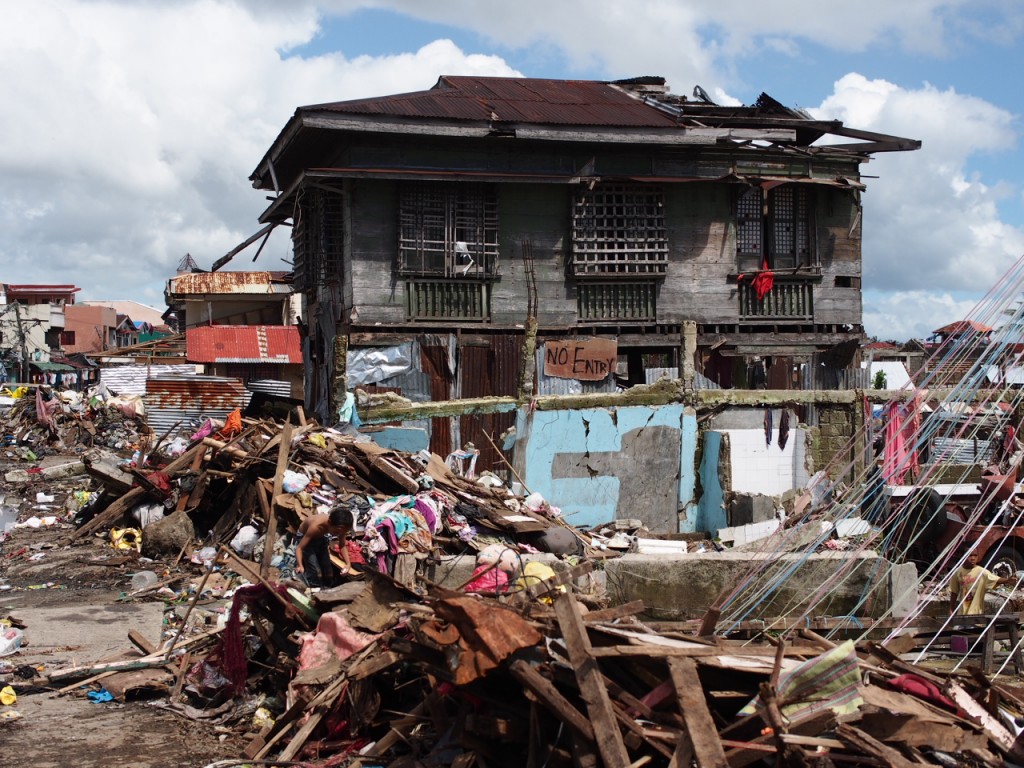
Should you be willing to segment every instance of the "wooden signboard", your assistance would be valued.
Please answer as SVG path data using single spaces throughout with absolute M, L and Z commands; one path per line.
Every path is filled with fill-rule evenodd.
M 616 370 L 617 356 L 617 343 L 616 339 L 596 338 L 579 340 L 559 341 L 549 341 L 545 343 L 544 373 L 549 376 L 587 381 L 601 381 Z

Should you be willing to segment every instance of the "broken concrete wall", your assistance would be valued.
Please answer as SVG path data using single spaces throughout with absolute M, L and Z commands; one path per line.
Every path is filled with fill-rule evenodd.
M 806 430 L 798 427 L 795 415 L 790 413 L 790 428 L 784 445 L 780 445 L 781 410 L 773 408 L 770 435 L 766 428 L 765 409 L 734 408 L 717 415 L 709 421 L 709 428 L 702 435 L 701 465 L 699 471 L 702 492 L 697 513 L 697 528 L 715 535 L 720 528 L 764 522 L 773 518 L 779 505 L 774 499 L 793 489 L 806 487 L 813 469 L 809 454 Z
M 651 531 L 665 533 L 696 530 L 696 520 L 685 511 L 694 503 L 697 422 L 694 410 L 678 403 L 661 406 L 636 406 L 566 410 L 531 411 L 527 408 L 519 409 L 517 420 L 516 467 L 526 486 L 563 510 L 566 521 L 575 526 L 593 526 L 619 518 L 639 518 Z

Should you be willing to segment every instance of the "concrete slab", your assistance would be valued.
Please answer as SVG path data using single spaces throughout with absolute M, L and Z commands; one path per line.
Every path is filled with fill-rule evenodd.
M 826 600 L 814 609 L 815 616 L 879 615 L 887 611 L 895 594 L 904 599 L 911 581 L 916 582 L 916 575 L 905 569 L 898 572 L 899 585 L 894 593 L 888 562 L 873 553 L 822 552 L 809 555 L 725 551 L 689 554 L 677 556 L 629 554 L 604 564 L 609 598 L 613 605 L 642 599 L 647 607 L 645 614 L 655 619 L 679 620 L 700 618 L 721 594 L 729 592 L 741 583 L 753 564 L 768 559 L 775 565 L 784 563 L 793 569 L 782 586 L 759 602 L 753 612 L 755 617 L 798 614 L 808 601 L 839 568 L 853 559 L 850 575 L 830 592 Z

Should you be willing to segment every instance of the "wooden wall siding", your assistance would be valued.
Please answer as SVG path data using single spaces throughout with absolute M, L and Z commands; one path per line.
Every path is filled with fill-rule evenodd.
M 860 221 L 855 200 L 851 193 L 834 189 L 824 189 L 819 192 L 819 204 L 817 208 L 817 233 L 822 279 L 815 292 L 815 323 L 826 325 L 852 324 L 856 326 L 862 323 L 861 291 L 857 288 L 836 287 L 836 276 L 859 276 L 861 272 L 861 254 Z
M 569 249 L 569 187 L 562 185 L 544 185 L 506 184 L 499 190 L 499 218 L 501 253 L 501 278 L 492 288 L 492 317 L 495 324 L 522 324 L 526 322 L 527 309 L 526 278 L 522 257 L 522 241 L 527 238 L 532 244 L 535 276 L 538 295 L 538 319 L 541 327 L 571 326 L 576 323 L 576 295 L 565 275 Z
M 669 254 L 665 277 L 657 289 L 657 322 L 673 326 L 690 319 L 700 324 L 734 324 L 739 322 L 739 289 L 729 276 L 737 274 L 732 186 L 714 181 L 664 185 Z M 522 258 L 522 241 L 532 242 L 540 328 L 574 328 L 577 324 L 577 283 L 568 277 L 566 261 L 570 256 L 570 186 L 557 184 L 507 184 L 499 185 L 499 277 L 491 286 L 491 324 L 503 326 L 520 325 L 526 322 L 526 279 Z M 345 230 L 350 243 L 344 295 L 355 310 L 355 324 L 401 325 L 407 321 L 405 287 L 394 275 L 397 240 L 397 181 L 353 180 L 345 211 L 351 223 Z M 821 324 L 861 324 L 860 289 L 835 286 L 835 277 L 860 276 L 860 229 L 852 193 L 818 186 L 814 232 L 823 279 L 814 287 L 814 322 Z
M 665 324 L 678 324 L 688 319 L 701 323 L 736 323 L 738 304 L 735 293 L 735 285 L 729 282 L 728 275 L 736 272 L 734 252 L 730 186 L 722 184 L 696 182 L 679 185 L 666 185 L 666 217 L 670 247 L 669 260 L 666 276 L 658 296 L 658 320 Z
M 398 243 L 398 187 L 395 181 L 354 181 L 350 198 L 352 223 L 351 232 L 351 272 L 352 298 L 358 325 L 380 323 L 385 325 L 400 324 L 406 322 L 406 302 L 403 284 L 394 276 Z

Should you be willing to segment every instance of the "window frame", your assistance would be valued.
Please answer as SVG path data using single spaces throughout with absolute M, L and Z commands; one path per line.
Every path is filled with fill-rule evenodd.
M 662 279 L 667 271 L 669 247 L 664 187 L 656 184 L 601 182 L 576 188 L 571 201 L 570 231 L 571 245 L 571 271 L 575 278 L 617 279 L 627 276 L 631 279 Z
M 736 233 L 736 255 L 738 268 L 742 271 L 760 269 L 766 264 L 772 270 L 796 270 L 817 265 L 815 229 L 815 209 L 818 195 L 805 184 L 785 183 L 764 188 L 755 184 L 737 193 L 734 209 Z
M 399 188 L 397 272 L 402 277 L 422 277 L 431 279 L 488 280 L 498 276 L 499 256 L 499 227 L 497 186 L 493 184 L 464 182 L 405 182 Z

